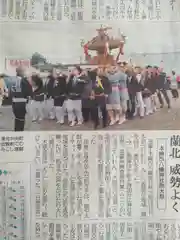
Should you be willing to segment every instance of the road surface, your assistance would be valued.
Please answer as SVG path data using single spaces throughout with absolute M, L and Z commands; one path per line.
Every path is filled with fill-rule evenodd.
M 172 108 L 169 112 L 166 105 L 163 109 L 159 109 L 156 113 L 150 116 L 148 116 L 143 119 L 139 119 L 138 117 L 132 120 L 126 121 L 124 124 L 107 127 L 106 130 L 179 130 L 180 128 L 180 99 L 175 102 L 173 102 L 172 107 Z M 72 130 L 76 130 L 74 131 L 83 130 L 93 130 L 93 127 L 91 123 L 86 124 L 81 126 L 70 127 L 67 125 L 61 126 L 54 121 L 50 120 L 45 120 L 40 123 L 32 123 L 29 117 L 27 117 L 27 119 L 25 129 L 27 131 L 51 131 Z M 12 110 L 10 106 L 6 106 L 8 107 L 3 107 L 1 112 L 2 112 L 0 116 L 0 131 L 12 131 L 13 129 L 13 117 Z

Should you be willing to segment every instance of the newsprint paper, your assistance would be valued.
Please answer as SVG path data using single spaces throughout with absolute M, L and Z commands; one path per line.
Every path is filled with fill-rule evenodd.
M 43 132 L 7 133 L 1 132 L 0 139 L 1 146 L 0 155 L 0 239 L 13 240 L 118 240 L 180 240 L 180 132 L 167 131 L 121 132 L 65 132 Z

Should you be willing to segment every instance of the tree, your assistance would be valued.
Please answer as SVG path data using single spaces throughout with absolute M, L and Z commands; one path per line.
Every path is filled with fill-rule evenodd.
M 47 61 L 45 57 L 39 53 L 34 53 L 31 58 L 31 64 L 32 66 L 40 64 L 47 64 Z

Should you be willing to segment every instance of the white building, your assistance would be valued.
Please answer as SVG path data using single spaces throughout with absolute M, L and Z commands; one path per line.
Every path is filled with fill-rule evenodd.
M 83 60 L 83 54 L 82 43 L 91 39 L 96 33 L 96 29 L 102 25 L 112 27 L 112 34 L 116 36 L 121 31 L 129 38 L 125 48 L 126 55 L 131 57 L 139 63 L 150 64 L 159 64 L 163 59 L 165 67 L 169 70 L 172 68 L 178 69 L 180 65 L 180 5 L 178 0 L 169 1 L 169 0 L 69 0 L 0 0 L 0 66 L 4 69 L 4 61 L 5 57 L 18 58 L 29 58 L 34 52 L 38 52 L 45 56 L 51 61 L 55 62 L 70 63 L 79 62 Z M 173 5 L 169 4 L 173 1 Z

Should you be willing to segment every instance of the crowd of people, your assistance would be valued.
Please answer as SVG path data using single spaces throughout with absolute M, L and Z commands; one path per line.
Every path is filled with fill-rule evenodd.
M 13 111 L 15 116 L 15 131 L 23 131 L 24 129 L 26 111 L 28 105 L 28 110 L 33 122 L 40 123 L 43 119 L 48 118 L 52 120 L 56 119 L 58 125 L 67 124 L 70 126 L 80 125 L 92 121 L 95 129 L 99 126 L 101 121 L 103 129 L 108 125 L 122 124 L 127 120 L 131 120 L 135 117 L 143 118 L 156 112 L 157 108 L 157 102 L 158 100 L 162 109 L 165 101 L 168 108 L 171 108 L 171 99 L 167 93 L 167 90 L 170 89 L 175 100 L 179 97 L 177 79 L 175 71 L 173 71 L 170 79 L 167 77 L 165 72 L 157 66 L 147 66 L 143 68 L 140 66 L 132 66 L 125 62 L 119 62 L 114 66 L 100 66 L 89 69 L 83 69 L 79 66 L 75 66 L 69 74 L 65 74 L 57 69 L 53 69 L 49 75 L 46 82 L 42 80 L 39 74 L 32 74 L 27 78 L 23 69 L 17 69 L 17 80 L 11 90 Z

